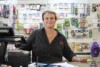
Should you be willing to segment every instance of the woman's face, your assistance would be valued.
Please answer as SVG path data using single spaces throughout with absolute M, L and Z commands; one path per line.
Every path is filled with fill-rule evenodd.
M 51 13 L 48 13 L 44 14 L 43 18 L 45 19 L 43 19 L 45 27 L 48 28 L 54 28 L 55 22 L 56 24 L 56 20 L 55 17 L 57 17 L 53 14 Z

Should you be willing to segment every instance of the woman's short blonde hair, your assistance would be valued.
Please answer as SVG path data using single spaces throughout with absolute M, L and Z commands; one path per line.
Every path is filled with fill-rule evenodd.
M 44 20 L 44 16 L 46 13 L 50 13 L 55 15 L 55 20 L 57 20 L 57 16 L 55 12 L 51 11 L 44 11 L 42 14 L 42 20 Z

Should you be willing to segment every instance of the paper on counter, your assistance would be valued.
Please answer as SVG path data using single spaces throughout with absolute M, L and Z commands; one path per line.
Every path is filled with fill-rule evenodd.
M 54 63 L 51 65 L 55 65 L 65 67 L 77 67 L 79 66 L 75 66 L 71 64 L 66 63 L 68 62 L 63 62 L 61 63 Z
M 59 63 L 54 63 L 49 65 L 54 65 L 53 67 L 59 67 L 57 66 L 66 67 L 77 67 L 79 66 L 75 66 L 71 64 L 69 64 L 66 62 L 63 62 Z M 36 63 L 31 63 L 33 64 L 29 64 L 28 67 L 36 67 Z M 38 63 L 42 65 L 46 65 L 48 64 Z M 47 66 L 49 67 L 51 66 Z

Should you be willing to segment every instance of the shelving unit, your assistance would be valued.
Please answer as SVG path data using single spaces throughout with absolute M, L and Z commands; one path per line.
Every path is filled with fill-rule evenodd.
M 94 13 L 90 10 L 92 10 L 92 3 L 87 4 L 85 3 L 66 3 L 67 4 L 65 7 L 65 3 L 63 3 L 60 6 L 58 5 L 61 4 L 61 3 L 59 3 L 58 2 L 56 8 L 53 6 L 55 8 L 52 8 L 53 3 L 51 4 L 51 8 L 48 8 L 54 10 L 57 14 L 58 12 L 58 17 L 60 18 L 57 23 L 58 23 L 57 26 L 58 24 L 57 28 L 58 26 L 58 30 L 64 34 L 67 39 L 68 42 L 71 48 L 74 52 L 75 53 L 76 53 L 78 57 L 88 57 L 86 58 L 90 57 L 90 51 L 91 45 L 93 41 L 93 34 L 92 29 L 94 28 L 93 26 L 93 22 L 92 24 L 93 20 L 91 23 L 91 18 L 95 19 L 96 20 L 98 19 L 90 16 L 92 15 L 90 14 Z M 87 13 L 88 11 L 89 13 L 89 14 Z M 50 5 L 48 6 L 50 7 Z M 64 5 L 64 9 L 63 7 Z M 58 7 L 58 11 L 57 9 Z M 60 8 L 61 7 L 63 8 Z

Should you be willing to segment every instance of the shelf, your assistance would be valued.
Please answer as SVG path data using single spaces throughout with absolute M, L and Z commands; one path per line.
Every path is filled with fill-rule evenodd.
M 76 55 L 90 55 L 90 52 L 75 52 Z
M 84 53 L 82 54 L 86 53 L 90 53 L 90 51 L 82 52 L 83 51 L 79 52 L 73 52 L 76 53 L 81 53 L 79 54 Z
M 85 43 L 89 43 L 93 41 L 93 38 L 71 38 L 67 39 L 69 41 L 67 42 L 72 42 Z

